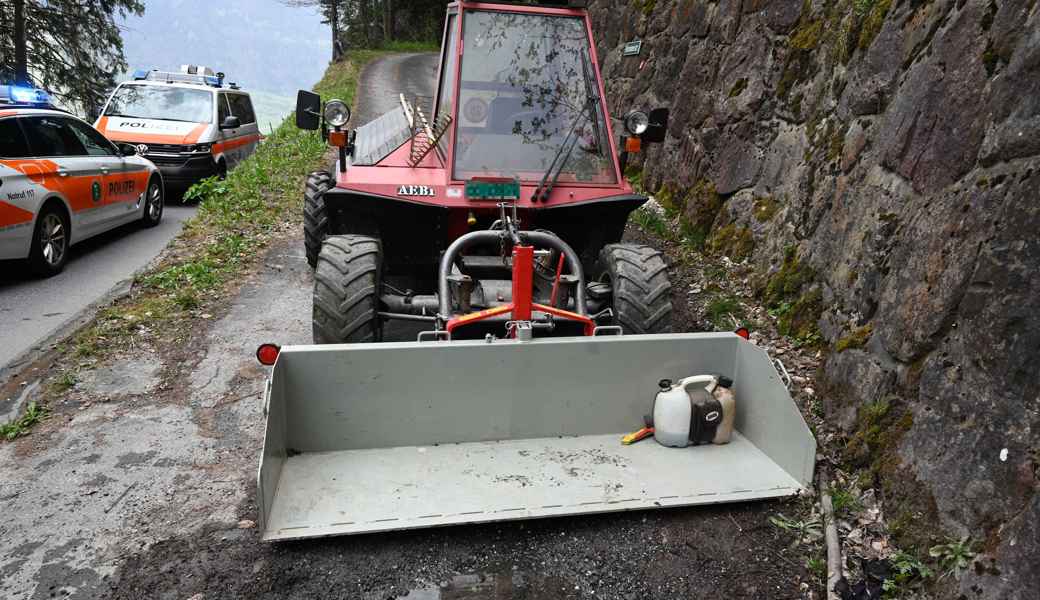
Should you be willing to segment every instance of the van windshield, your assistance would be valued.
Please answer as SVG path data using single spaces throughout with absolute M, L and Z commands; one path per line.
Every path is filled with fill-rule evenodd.
M 460 71 L 458 110 L 453 173 L 455 180 L 486 175 L 512 177 L 528 181 L 541 179 L 555 158 L 560 182 L 616 183 L 599 90 L 589 52 L 589 42 L 584 22 L 581 18 L 491 11 L 466 11 L 463 23 L 464 49 Z
M 213 95 L 211 91 L 152 85 L 122 85 L 115 91 L 105 111 L 105 115 L 135 118 L 207 123 L 212 122 L 213 106 Z

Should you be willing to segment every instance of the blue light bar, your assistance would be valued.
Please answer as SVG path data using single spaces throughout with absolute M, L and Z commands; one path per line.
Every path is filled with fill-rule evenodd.
M 6 92 L 6 94 L 0 94 L 0 98 L 5 95 L 8 102 L 18 104 L 29 104 L 50 105 L 50 97 L 46 91 L 30 87 L 17 85 L 7 85 L 5 86 L 0 86 L 0 91 Z
M 148 74 L 147 70 L 140 69 L 134 71 L 133 76 L 133 80 L 143 80 L 147 79 Z

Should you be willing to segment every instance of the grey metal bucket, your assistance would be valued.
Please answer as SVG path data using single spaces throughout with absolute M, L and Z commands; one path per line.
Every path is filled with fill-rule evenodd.
M 265 405 L 267 424 L 258 480 L 260 519 L 266 541 L 568 515 L 739 501 L 794 495 L 811 483 L 816 443 L 765 352 L 731 333 L 668 334 L 664 335 L 537 339 L 530 342 L 484 341 L 297 346 L 283 348 L 268 382 Z M 649 439 L 630 446 L 620 444 L 621 435 L 641 428 L 644 414 L 650 412 L 659 379 L 715 372 L 732 377 L 737 401 L 736 432 L 730 444 L 668 449 Z

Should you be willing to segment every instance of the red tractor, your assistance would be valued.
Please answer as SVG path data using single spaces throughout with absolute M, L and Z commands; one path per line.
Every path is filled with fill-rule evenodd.
M 314 173 L 308 178 L 304 204 L 307 261 L 316 268 L 313 304 L 313 336 L 316 343 L 382 341 L 384 324 L 391 320 L 430 322 L 438 337 L 589 335 L 599 326 L 620 326 L 625 333 L 659 333 L 671 331 L 671 293 L 664 257 L 646 245 L 620 243 L 629 214 L 648 200 L 634 191 L 623 176 L 625 159 L 644 144 L 662 142 L 667 125 L 668 109 L 629 112 L 621 122 L 626 133 L 615 140 L 584 2 L 461 2 L 448 4 L 436 94 L 430 104 L 400 96 L 400 106 L 354 131 L 344 129 L 351 111 L 344 103 L 301 90 L 295 115 L 298 127 L 322 130 L 340 155 L 332 173 Z

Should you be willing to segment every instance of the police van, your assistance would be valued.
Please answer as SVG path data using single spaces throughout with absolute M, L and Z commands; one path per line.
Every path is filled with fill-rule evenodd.
M 132 81 L 123 82 L 112 92 L 95 126 L 113 142 L 136 144 L 141 154 L 159 166 L 168 188 L 184 189 L 203 178 L 215 175 L 223 178 L 227 172 L 253 153 L 261 137 L 250 96 L 233 83 L 224 84 L 225 75 L 205 66 L 183 65 L 179 73 L 155 70 L 136 72 Z
M 0 85 L 0 260 L 16 259 L 27 260 L 31 271 L 44 276 L 55 275 L 65 267 L 71 245 L 129 222 L 139 221 L 145 226 L 156 226 L 163 217 L 164 189 L 161 173 L 149 160 L 136 155 L 136 146 L 115 145 L 89 124 L 64 111 L 51 107 L 45 92 L 20 86 Z

